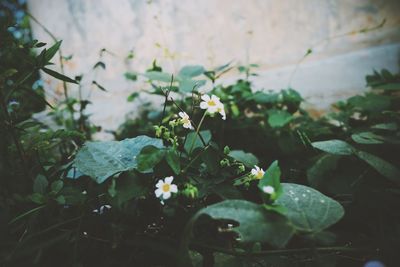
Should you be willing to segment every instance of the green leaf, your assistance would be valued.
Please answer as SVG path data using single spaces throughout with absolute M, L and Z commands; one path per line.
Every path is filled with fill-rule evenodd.
M 381 123 L 383 124 L 378 124 L 371 126 L 371 128 L 380 130 L 395 131 L 398 129 L 398 125 L 395 123 Z
M 103 91 L 108 91 L 106 89 L 95 81 L 92 81 L 92 85 L 93 84 L 99 89 Z
M 275 193 L 271 195 L 271 199 L 275 200 L 276 199 L 282 194 L 282 187 L 280 181 L 281 171 L 278 165 L 278 161 L 274 161 L 265 172 L 264 176 L 261 179 L 258 184 L 259 189 L 262 191 L 265 186 L 271 186 L 275 189 Z
M 181 170 L 180 159 L 177 151 L 173 149 L 169 149 L 166 154 L 166 160 L 168 164 L 174 172 L 175 174 L 179 174 Z
M 293 118 L 293 116 L 289 113 L 287 111 L 281 110 L 272 110 L 268 112 L 268 124 L 273 128 L 277 128 L 282 127 L 289 123 Z
M 64 75 L 52 70 L 46 68 L 42 68 L 43 71 L 48 74 L 54 77 L 55 78 L 66 82 L 78 84 L 78 82 Z
M 127 101 L 130 102 L 134 101 L 139 95 L 139 93 L 137 92 L 136 92 L 132 93 L 132 94 L 128 96 Z
M 307 175 L 308 181 L 310 185 L 317 188 L 322 185 L 325 180 L 326 182 L 327 177 L 331 175 L 335 170 L 337 167 L 338 160 L 340 159 L 340 156 L 335 155 L 331 154 L 325 154 L 320 158 L 318 159 L 312 167 L 307 170 Z
M 115 189 L 116 193 L 112 201 L 115 201 L 117 206 L 119 206 L 133 198 L 143 196 L 147 194 L 148 190 L 148 186 L 146 186 L 145 179 L 134 174 L 134 173 L 130 172 L 125 175 L 123 175 L 116 180 L 116 185 Z
M 314 147 L 325 152 L 336 155 L 352 155 L 354 152 L 354 148 L 346 142 L 339 140 L 334 139 L 332 140 L 316 142 L 313 142 L 312 145 Z
M 199 211 L 199 214 L 205 214 L 217 220 L 233 220 L 239 223 L 239 225 L 232 229 L 239 234 L 241 242 L 247 243 L 252 242 L 265 242 L 275 247 L 284 247 L 293 235 L 293 229 L 289 224 L 285 217 L 273 212 L 268 211 L 260 205 L 244 200 L 228 200 L 209 206 Z
M 400 90 L 400 83 L 387 83 L 389 84 L 378 85 L 373 87 L 374 89 L 389 90 Z
M 358 151 L 356 154 L 359 158 L 363 160 L 367 163 L 378 172 L 385 177 L 390 180 L 396 183 L 400 183 L 400 170 L 396 167 L 390 163 L 376 156 L 366 152 L 362 151 Z
M 179 76 L 191 77 L 195 77 L 200 75 L 204 73 L 205 71 L 204 67 L 199 65 L 187 65 L 189 66 L 184 66 L 181 70 L 180 69 Z
M 46 191 L 48 184 L 47 178 L 43 175 L 39 174 L 35 179 L 33 185 L 33 192 L 37 193 L 44 194 Z
M 152 172 L 153 168 L 164 158 L 165 154 L 165 150 L 157 148 L 157 147 L 150 145 L 143 148 L 137 157 L 137 170 L 144 173 Z
M 106 69 L 106 66 L 104 62 L 100 61 L 98 62 L 94 65 L 93 69 L 95 69 L 99 67 L 104 68 L 102 69 Z
M 384 143 L 382 137 L 371 132 L 360 132 L 362 133 L 352 134 L 351 137 L 356 143 L 365 144 L 380 144 Z
M 143 75 L 149 79 L 149 80 L 165 82 L 170 83 L 172 79 L 172 75 L 167 73 L 155 71 L 150 71 L 143 74 Z
M 296 229 L 303 232 L 319 232 L 329 227 L 339 221 L 344 216 L 344 209 L 338 202 L 324 195 L 318 191 L 309 187 L 297 184 L 286 183 L 282 183 L 283 190 L 283 194 L 275 203 L 284 207 L 287 208 L 286 215 Z
M 187 153 L 191 153 L 190 149 L 194 150 L 197 148 L 203 148 L 204 146 L 199 136 L 194 132 L 191 132 L 187 134 L 187 136 L 186 141 L 184 145 L 184 148 Z M 199 135 L 201 135 L 205 143 L 207 144 L 210 142 L 211 138 L 211 133 L 209 130 L 199 131 Z M 193 148 L 192 146 L 193 143 Z
M 61 45 L 62 41 L 63 40 L 61 40 L 57 42 L 47 50 L 46 49 L 45 56 L 45 61 L 46 63 L 50 61 L 52 59 L 59 49 Z
M 125 72 L 124 75 L 125 78 L 129 80 L 136 81 L 137 79 L 137 73 L 133 72 Z
M 59 180 L 55 180 L 57 181 L 52 182 L 51 187 L 52 192 L 56 194 L 62 189 L 64 184 L 63 181 Z
M 182 92 L 191 92 L 194 90 L 192 89 L 196 89 L 201 86 L 202 86 L 207 82 L 204 80 L 194 80 L 186 78 L 179 80 L 179 91 Z
M 66 201 L 65 197 L 63 195 L 59 195 L 59 197 L 58 195 L 56 199 L 55 199 L 57 203 L 61 205 L 65 205 Z
M 355 134 L 354 134 L 351 136 L 353 140 L 357 143 L 362 144 L 379 144 L 388 143 L 399 144 L 400 142 L 400 141 L 394 138 L 386 137 L 379 135 L 376 134 L 372 132 L 363 132 Z
M 122 172 L 136 168 L 137 168 L 137 157 L 142 149 L 146 146 L 152 145 L 158 148 L 163 148 L 162 140 L 141 135 L 137 137 L 120 141 L 87 142 L 79 151 L 76 156 L 74 163 L 74 167 L 80 172 L 93 178 L 99 183 L 103 182 L 109 177 Z
M 33 194 L 29 196 L 29 199 L 33 202 L 37 204 L 44 204 L 46 201 L 46 197 L 43 195 L 39 193 L 33 193 Z
M 257 158 L 254 154 L 250 153 L 247 153 L 241 150 L 232 150 L 228 155 L 234 159 L 238 161 L 243 163 L 246 167 L 251 168 L 252 168 L 259 163 L 258 159 Z
M 273 92 L 266 93 L 259 91 L 257 92 L 255 92 L 252 96 L 252 100 L 253 98 L 255 102 L 261 104 L 274 103 L 278 102 L 278 98 L 279 94 L 277 93 L 271 93 Z

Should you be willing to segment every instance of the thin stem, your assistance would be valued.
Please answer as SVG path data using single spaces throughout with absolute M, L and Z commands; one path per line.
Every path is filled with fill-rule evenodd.
M 188 169 L 200 156 L 206 152 L 209 147 L 209 145 L 207 145 L 202 152 L 196 155 L 181 172 L 181 173 L 185 173 Z
M 237 256 L 255 256 L 278 255 L 282 255 L 298 253 L 309 253 L 314 251 L 317 252 L 325 252 L 323 253 L 332 252 L 373 252 L 376 250 L 373 248 L 364 248 L 342 247 L 338 246 L 334 247 L 322 247 L 310 248 L 288 249 L 272 250 L 264 251 L 250 252 L 231 250 L 233 249 L 227 249 L 219 247 L 196 243 L 192 244 L 199 247 L 204 247 L 210 249 L 214 251 L 219 252 L 230 255 Z
M 28 215 L 33 213 L 44 208 L 46 206 L 44 205 L 37 207 L 26 212 L 16 217 L 8 223 L 10 225 L 19 220 L 23 218 Z
M 369 28 L 368 27 L 353 31 L 324 38 L 313 44 L 296 64 L 295 68 L 291 74 L 289 80 L 288 88 L 289 87 L 291 86 L 292 80 L 300 65 L 308 56 L 312 54 L 314 49 L 318 46 L 325 42 L 327 42 L 331 40 L 341 38 L 350 35 L 360 34 L 365 33 L 379 29 L 383 27 L 386 22 L 386 19 L 383 19 L 382 22 L 377 25 L 373 26 Z
M 199 132 L 203 122 L 206 116 L 207 112 L 205 111 L 198 125 L 196 130 L 196 134 L 192 142 L 189 152 L 190 155 L 192 151 L 194 146 L 197 139 L 197 135 L 200 135 Z
M 6 103 L 1 89 L 0 92 L 0 104 L 4 112 L 5 116 L 5 123 L 10 125 L 10 130 L 8 131 L 11 136 L 16 147 L 20 158 L 23 170 L 23 171 L 27 177 L 30 177 L 28 170 L 28 167 L 25 160 L 25 153 L 18 139 L 16 132 L 14 131 L 14 127 L 12 119 L 7 107 L 7 103 Z

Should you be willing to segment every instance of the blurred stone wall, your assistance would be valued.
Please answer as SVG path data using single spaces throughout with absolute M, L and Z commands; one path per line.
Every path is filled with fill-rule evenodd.
M 83 84 L 84 96 L 89 96 L 93 104 L 90 108 L 95 123 L 102 125 L 104 129 L 114 129 L 123 122 L 128 112 L 135 113 L 135 103 L 129 103 L 125 100 L 129 94 L 144 87 L 143 83 L 126 81 L 123 75 L 126 71 L 144 71 L 155 58 L 167 71 L 177 72 L 182 65 L 199 64 L 210 68 L 232 61 L 238 64 L 256 63 L 260 65 L 258 70 L 259 76 L 252 78 L 257 89 L 281 89 L 290 86 L 300 91 L 306 98 L 307 104 L 318 109 L 326 109 L 332 102 L 365 90 L 365 75 L 375 69 L 387 68 L 398 72 L 400 49 L 400 1 L 396 0 L 204 0 L 146 0 L 28 0 L 29 11 L 58 38 L 63 40 L 62 51 L 65 56 L 73 56 L 65 65 L 66 73 L 72 77 L 83 73 L 86 78 Z M 48 97 L 56 99 L 62 94 L 61 85 L 44 74 Z M 51 38 L 39 25 L 32 21 L 34 38 L 51 43 Z M 93 65 L 99 60 L 99 51 L 104 48 L 111 53 L 104 53 L 101 59 L 106 65 L 106 70 L 92 70 Z M 380 24 L 386 18 L 386 22 L 379 30 L 357 33 L 361 29 L 372 28 Z M 223 82 L 229 82 L 237 78 L 237 74 L 233 71 L 224 76 Z M 292 72 L 309 47 L 313 52 L 300 63 L 297 72 Z M 97 91 L 90 82 L 94 79 L 109 91 Z M 70 93 L 77 93 L 77 87 L 70 86 Z M 135 57 L 130 60 L 126 58 L 132 50 Z

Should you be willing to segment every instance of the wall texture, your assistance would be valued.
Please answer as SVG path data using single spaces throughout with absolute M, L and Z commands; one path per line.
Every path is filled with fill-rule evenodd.
M 306 97 L 308 104 L 317 108 L 327 108 L 331 102 L 365 90 L 364 76 L 375 68 L 379 69 L 384 67 L 394 71 L 398 71 L 400 50 L 400 0 L 231 0 L 175 0 L 114 0 L 28 0 L 29 11 L 58 38 L 63 40 L 62 50 L 64 55 L 73 55 L 72 59 L 65 64 L 66 73 L 73 76 L 85 73 L 84 94 L 89 95 L 94 104 L 91 108 L 94 122 L 106 129 L 114 129 L 124 121 L 125 114 L 135 110 L 135 104 L 126 102 L 126 97 L 132 92 L 141 88 L 144 84 L 127 82 L 122 75 L 127 70 L 144 71 L 155 58 L 167 71 L 176 72 L 182 65 L 197 64 L 212 67 L 232 61 L 243 64 L 256 63 L 260 65 L 259 76 L 253 79 L 257 89 L 278 89 L 290 86 L 298 90 Z M 49 97 L 56 99 L 61 95 L 61 85 L 44 75 Z M 39 25 L 32 21 L 34 37 L 52 44 L 51 38 Z M 111 53 L 103 53 L 102 60 L 107 66 L 106 70 L 93 71 L 92 67 L 99 59 L 99 51 L 105 47 Z M 96 91 L 90 83 L 93 78 L 107 88 L 109 92 Z M 379 30 L 357 33 L 361 29 L 372 28 L 380 24 L 386 18 L 386 22 Z M 313 52 L 299 66 L 295 73 L 296 65 L 310 47 Z M 238 76 L 236 72 L 226 74 L 224 82 L 228 82 Z M 125 59 L 131 50 L 135 56 L 132 60 Z M 70 87 L 71 94 L 78 88 Z

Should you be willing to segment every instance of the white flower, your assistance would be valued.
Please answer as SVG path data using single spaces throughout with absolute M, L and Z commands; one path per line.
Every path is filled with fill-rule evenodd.
M 189 116 L 186 112 L 179 112 L 179 117 L 181 117 L 181 120 L 180 120 L 183 125 L 184 128 L 190 129 L 194 129 L 191 123 Z
M 176 185 L 174 184 L 172 184 L 172 182 L 174 178 L 171 175 L 170 177 L 167 177 L 163 180 L 161 179 L 157 182 L 156 187 L 155 194 L 158 198 L 162 197 L 162 200 L 165 200 L 170 198 L 171 197 L 171 193 L 177 193 L 178 191 L 178 189 Z
M 224 105 L 220 102 L 219 107 L 218 105 L 217 111 L 222 117 L 223 120 L 226 120 L 226 114 L 224 109 Z
M 103 205 L 98 209 L 94 209 L 93 212 L 95 213 L 102 214 L 106 211 L 112 208 L 111 207 L 110 205 Z
M 270 195 L 274 194 L 275 193 L 275 189 L 271 186 L 265 186 L 262 188 L 263 192 L 264 192 Z
M 251 173 L 255 178 L 259 179 L 263 178 L 263 177 L 265 173 L 265 171 L 261 168 L 255 165 L 253 169 L 252 168 Z
M 219 109 L 221 104 L 219 97 L 215 96 L 216 95 L 211 95 L 211 97 L 208 95 L 204 95 L 200 98 L 203 100 L 200 104 L 200 108 L 202 109 L 206 109 L 210 114 L 214 114 L 214 113 L 218 112 L 218 107 Z

